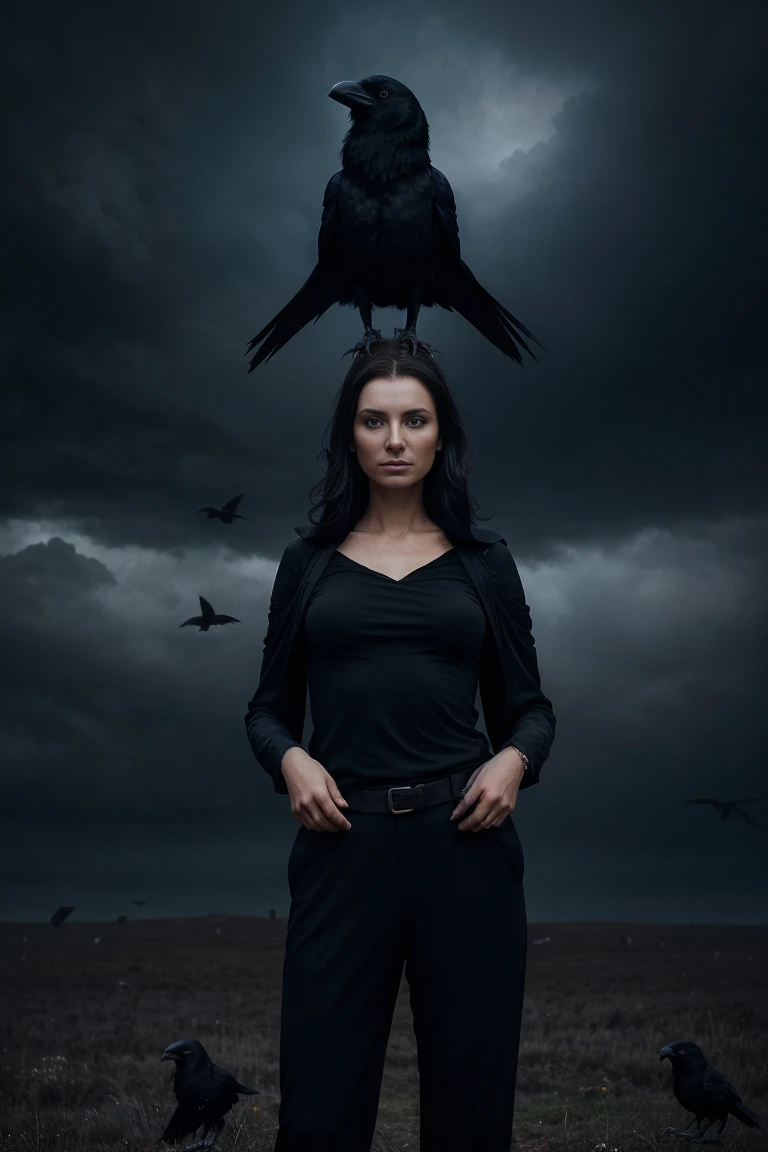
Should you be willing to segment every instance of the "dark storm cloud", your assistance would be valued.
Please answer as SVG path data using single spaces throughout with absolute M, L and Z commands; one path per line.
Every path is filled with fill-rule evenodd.
M 268 513 L 303 521 L 322 427 L 359 321 L 347 310 L 334 309 L 253 377 L 244 377 L 246 339 L 298 288 L 313 264 L 322 190 L 337 161 L 347 118 L 325 95 L 331 80 L 380 68 L 395 71 L 415 87 L 433 125 L 433 161 L 450 160 L 467 260 L 485 284 L 528 322 L 548 347 L 540 363 L 518 373 L 457 316 L 426 314 L 424 321 L 460 394 L 471 393 L 470 417 L 477 446 L 476 488 L 486 507 L 512 516 L 525 546 L 656 523 L 755 508 L 759 470 L 754 428 L 758 412 L 756 279 L 761 229 L 753 167 L 753 117 L 759 77 L 753 5 L 703 11 L 691 6 L 532 5 L 515 12 L 489 4 L 432 8 L 402 34 L 399 9 L 343 8 L 260 13 L 232 3 L 209 13 L 141 9 L 116 41 L 109 13 L 84 4 L 76 25 L 54 9 L 40 38 L 32 9 L 17 13 L 8 83 L 17 108 L 13 181 L 6 191 L 5 217 L 14 221 L 6 342 L 12 394 L 65 395 L 75 403 L 95 387 L 116 429 L 114 450 L 92 478 L 103 494 L 103 531 L 114 534 L 112 503 L 133 501 L 138 516 L 119 521 L 126 540 L 156 539 L 177 515 L 166 480 L 184 445 L 160 435 L 146 450 L 147 483 L 140 491 L 118 458 L 134 454 L 136 424 L 125 420 L 124 398 L 194 423 L 203 439 L 211 419 L 222 429 L 197 485 L 183 477 L 193 504 L 202 486 L 228 482 L 233 440 L 242 487 L 262 487 L 259 456 L 266 438 L 284 447 L 271 473 Z M 506 77 L 533 105 L 529 82 L 572 91 L 547 138 L 497 157 L 480 179 L 462 171 L 455 151 L 482 128 L 488 97 Z M 31 515 L 53 497 L 70 518 L 83 513 L 83 488 L 57 467 L 21 486 L 3 485 L 6 513 Z M 60 429 L 70 459 L 89 458 L 88 420 Z M 47 458 L 43 415 L 22 427 L 27 449 Z M 386 311 L 378 319 L 387 331 L 400 317 Z M 505 467 L 512 441 L 519 475 Z M 516 104 L 496 120 L 499 135 Z
M 55 538 L 0 557 L 0 597 L 14 609 L 0 624 L 0 644 L 12 673 L 0 699 L 4 861 L 8 901 L 25 892 L 54 894 L 56 877 L 69 893 L 83 890 L 107 902 L 129 882 L 182 886 L 189 911 L 200 911 L 220 891 L 248 903 L 257 883 L 264 906 L 282 904 L 284 880 L 276 864 L 294 822 L 247 746 L 241 718 L 256 678 L 273 565 L 228 551 L 187 552 L 179 561 L 153 550 L 101 549 L 102 560 L 80 554 L 71 544 Z M 742 893 L 740 915 L 755 918 L 768 863 L 763 837 L 718 823 L 710 813 L 681 806 L 689 794 L 759 795 L 763 774 L 761 740 L 754 721 L 766 670 L 766 595 L 762 576 L 768 544 L 764 522 L 739 520 L 678 535 L 656 530 L 615 550 L 562 548 L 556 557 L 521 570 L 533 611 L 538 649 L 564 737 L 535 791 L 522 795 L 516 815 L 531 875 L 530 902 L 541 918 L 595 913 L 624 898 L 626 912 L 654 894 L 684 917 L 685 892 L 698 899 L 712 888 L 704 864 L 714 853 L 720 869 Z M 203 636 L 178 629 L 200 591 L 244 621 L 236 630 Z M 728 903 L 712 892 L 722 915 Z
M 222 560 L 208 554 L 203 566 L 188 554 L 183 569 L 171 558 L 152 553 L 122 553 L 109 558 L 124 569 L 115 576 L 103 562 L 79 554 L 71 543 L 55 538 L 0 558 L 0 590 L 3 602 L 14 609 L 3 619 L 1 643 L 10 675 L 0 703 L 4 780 L 7 790 L 3 816 L 69 825 L 109 814 L 112 827 L 128 826 L 138 813 L 159 813 L 168 828 L 200 811 L 209 822 L 220 805 L 228 812 L 231 798 L 210 796 L 212 760 L 242 760 L 241 730 L 247 686 L 253 678 L 253 657 L 269 584 L 269 566 L 255 561 L 248 573 L 261 576 L 251 622 L 224 646 L 218 634 L 204 637 L 214 643 L 201 645 L 178 625 L 197 607 L 198 588 L 221 610 L 242 605 L 240 592 L 248 583 L 236 568 L 221 575 Z M 140 586 L 131 575 L 137 565 L 142 569 Z M 222 713 L 228 733 L 220 732 Z
M 4 872 L 13 909 L 88 902 L 88 894 L 166 875 L 167 910 L 204 911 L 183 882 L 188 846 L 204 844 L 195 893 L 286 906 L 283 859 L 293 820 L 247 747 L 241 717 L 257 678 L 274 560 L 306 514 L 323 428 L 360 324 L 355 313 L 334 308 L 248 377 L 245 343 L 301 285 L 315 262 L 321 198 L 349 121 L 326 94 L 332 83 L 378 71 L 396 75 L 416 90 L 432 127 L 432 160 L 454 184 L 465 259 L 483 284 L 534 331 L 548 350 L 521 372 L 456 315 L 424 311 L 419 331 L 436 346 L 469 420 L 473 490 L 518 559 L 533 615 L 545 687 L 558 712 L 558 738 L 540 786 L 520 799 L 517 818 L 526 847 L 532 915 L 728 917 L 732 892 L 747 878 L 736 918 L 751 919 L 767 862 L 757 839 L 679 803 L 690 791 L 759 794 L 765 631 L 761 333 L 757 280 L 766 255 L 755 168 L 762 75 L 755 5 L 473 4 L 442 2 L 416 16 L 411 5 L 325 7 L 136 5 L 121 24 L 106 6 L 25 6 L 6 22 L 5 103 L 14 107 L 10 178 L 0 190 L 7 241 L 2 293 L 3 416 L 0 435 L 0 581 L 6 611 L 0 620 L 5 684 L 0 699 Z M 180 629 L 201 592 L 244 624 L 206 636 Z M 231 531 L 195 514 L 243 490 L 246 520 Z M 714 849 L 725 868 L 711 904 L 703 864 Z M 402 316 L 379 311 L 374 318 L 387 335 Z M 244 893 L 232 896 L 232 865 L 247 877 Z M 64 859 L 67 892 L 53 890 Z

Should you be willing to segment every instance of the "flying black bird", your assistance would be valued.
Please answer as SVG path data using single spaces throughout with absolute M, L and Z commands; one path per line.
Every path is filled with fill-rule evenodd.
M 51 916 L 51 924 L 55 929 L 61 923 L 74 911 L 74 907 L 61 907 Z
M 220 510 L 211 506 L 205 506 L 197 511 L 207 513 L 207 519 L 218 518 L 224 523 L 230 524 L 237 519 L 245 519 L 245 517 L 234 512 L 245 494 L 243 493 L 236 496 L 224 504 Z
M 683 1108 L 693 1113 L 693 1118 L 685 1129 L 665 1128 L 663 1134 L 681 1135 L 687 1138 L 700 1139 L 715 1120 L 720 1122 L 720 1127 L 715 1137 L 708 1137 L 708 1141 L 719 1142 L 729 1114 L 748 1127 L 765 1130 L 753 1112 L 745 1105 L 732 1085 L 718 1072 L 709 1065 L 700 1047 L 692 1041 L 681 1041 L 666 1046 L 659 1052 L 660 1060 L 669 1059 L 672 1066 L 674 1095 Z M 697 1127 L 696 1135 L 687 1131 L 695 1120 Z M 701 1128 L 702 1119 L 706 1121 L 705 1128 Z
M 739 808 L 738 805 L 749 802 L 753 802 L 761 798 L 747 798 L 730 801 L 723 801 L 711 798 L 694 798 L 684 802 L 689 804 L 694 803 L 712 805 L 720 811 L 719 819 L 724 820 L 733 813 L 753 826 L 756 826 L 755 823 L 747 813 Z
M 258 1089 L 243 1086 L 229 1073 L 213 1063 L 201 1043 L 195 1040 L 174 1042 L 165 1049 L 160 1061 L 171 1060 L 176 1064 L 173 1079 L 175 1095 L 178 1105 L 160 1140 L 177 1144 L 204 1124 L 202 1141 L 185 1147 L 184 1152 L 211 1147 L 225 1127 L 224 1117 L 238 1100 L 238 1093 L 246 1095 L 260 1094 Z
M 405 85 L 385 75 L 373 75 L 358 82 L 346 81 L 336 84 L 327 95 L 350 109 L 351 124 L 341 151 L 342 169 L 330 178 L 325 191 L 318 241 L 318 262 L 302 288 L 276 316 L 250 341 L 246 354 L 264 341 L 250 362 L 249 372 L 276 353 L 311 320 L 316 321 L 334 303 L 358 308 L 364 328 L 363 337 L 348 353 L 370 352 L 371 343 L 382 336 L 372 325 L 372 306 L 406 310 L 406 328 L 395 330 L 395 336 L 409 343 L 413 354 L 419 345 L 431 351 L 417 336 L 416 324 L 420 308 L 438 305 L 448 311 L 456 310 L 503 353 L 522 364 L 519 345 L 536 359 L 520 333 L 539 343 L 530 331 L 484 289 L 461 258 L 455 199 L 447 178 L 429 162 L 429 125 L 417 98 Z
M 148 902 L 136 899 L 133 899 L 132 902 L 137 905 L 141 906 L 145 906 Z
M 237 619 L 228 615 L 216 614 L 212 606 L 201 594 L 199 597 L 202 615 L 188 619 L 179 628 L 191 625 L 199 625 L 199 631 L 208 631 L 211 625 L 224 625 L 230 623 L 241 622 Z

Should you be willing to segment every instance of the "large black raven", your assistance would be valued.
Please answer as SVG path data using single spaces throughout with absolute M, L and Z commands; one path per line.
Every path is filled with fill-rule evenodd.
M 484 289 L 461 258 L 455 199 L 447 178 L 429 162 L 429 125 L 417 98 L 405 85 L 385 75 L 372 75 L 358 82 L 346 81 L 336 84 L 327 95 L 350 109 L 351 125 L 341 148 L 342 169 L 330 178 L 325 191 L 318 241 L 318 262 L 306 282 L 288 304 L 250 341 L 246 354 L 264 341 L 250 361 L 249 372 L 274 354 L 311 320 L 316 321 L 334 303 L 358 308 L 364 328 L 363 337 L 348 353 L 370 352 L 371 345 L 382 333 L 372 327 L 372 306 L 406 309 L 406 328 L 395 330 L 395 336 L 409 343 L 412 354 L 419 345 L 430 348 L 416 336 L 416 324 L 420 307 L 438 306 L 461 314 L 494 345 L 517 362 L 523 363 L 518 345 L 534 356 L 520 333 L 539 343 L 529 330 Z
M 660 1060 L 669 1059 L 672 1066 L 674 1095 L 683 1108 L 694 1114 L 687 1128 L 696 1120 L 697 1132 L 695 1136 L 686 1129 L 680 1130 L 669 1127 L 664 1129 L 662 1134 L 682 1135 L 688 1138 L 701 1139 L 714 1121 L 720 1121 L 720 1128 L 714 1137 L 708 1137 L 707 1141 L 719 1142 L 729 1115 L 733 1116 L 746 1126 L 764 1130 L 754 1113 L 745 1105 L 732 1085 L 717 1071 L 710 1067 L 700 1047 L 692 1041 L 681 1041 L 666 1046 L 659 1052 Z M 706 1121 L 705 1128 L 701 1128 L 702 1119 Z
M 198 625 L 200 631 L 208 631 L 212 625 L 224 625 L 241 621 L 228 615 L 216 614 L 210 602 L 199 594 L 199 598 L 202 615 L 195 617 L 189 619 L 179 626 L 181 628 L 191 625 Z
M 259 1090 L 242 1085 L 229 1073 L 212 1062 L 202 1044 L 194 1039 L 172 1043 L 165 1050 L 160 1061 L 173 1060 L 176 1066 L 173 1078 L 174 1090 L 178 1105 L 160 1139 L 169 1142 L 178 1143 L 204 1125 L 202 1140 L 185 1148 L 184 1152 L 211 1147 L 225 1127 L 224 1117 L 238 1101 L 238 1094 L 250 1095 L 259 1094 Z

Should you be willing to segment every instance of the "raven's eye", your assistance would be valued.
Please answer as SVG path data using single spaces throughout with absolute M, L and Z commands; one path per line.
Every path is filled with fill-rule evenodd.
M 387 90 L 381 90 L 379 94 L 381 98 L 386 98 L 389 94 Z

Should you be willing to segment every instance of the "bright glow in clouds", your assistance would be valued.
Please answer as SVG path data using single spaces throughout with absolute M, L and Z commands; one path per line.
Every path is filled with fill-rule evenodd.
M 595 86 L 595 81 L 584 75 L 551 77 L 534 76 L 509 63 L 509 55 L 485 41 L 470 42 L 451 33 L 439 17 L 432 15 L 425 18 L 409 39 L 413 45 L 414 66 L 409 68 L 409 53 L 405 53 L 403 74 L 397 77 L 409 84 L 421 102 L 430 125 L 431 157 L 435 166 L 445 172 L 455 190 L 495 179 L 503 170 L 500 165 L 517 151 L 527 152 L 554 135 L 553 120 L 568 98 Z

